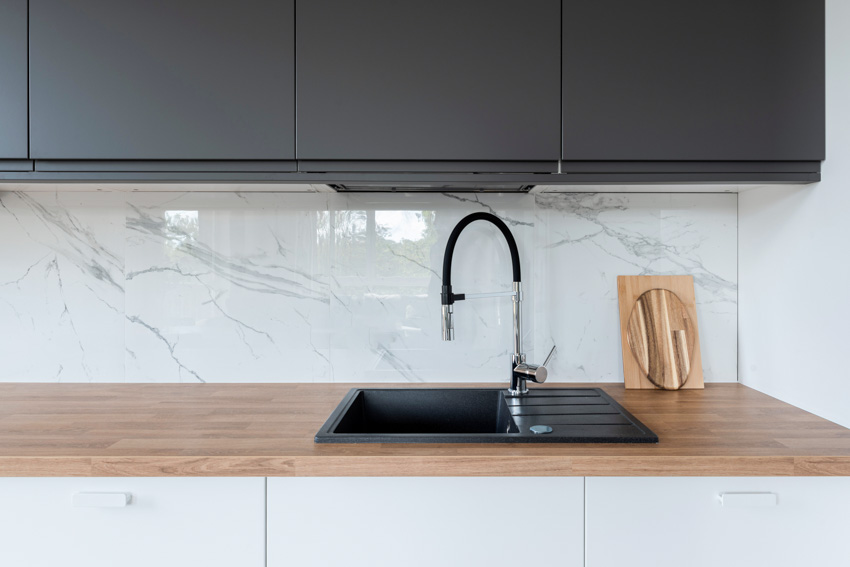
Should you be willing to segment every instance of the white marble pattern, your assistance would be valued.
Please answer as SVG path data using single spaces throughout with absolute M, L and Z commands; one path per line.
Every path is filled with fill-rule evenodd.
M 0 193 L 0 240 L 3 244 L 0 262 L 0 380 L 9 381 L 122 381 L 124 377 L 123 353 L 124 263 L 122 199 L 112 194 L 74 193 L 55 193 Z
M 559 346 L 559 355 L 552 366 L 553 374 L 567 381 L 610 381 L 623 379 L 616 275 L 693 275 L 704 372 L 706 381 L 735 381 L 737 374 L 737 195 L 707 194 L 538 194 L 536 198 L 539 231 L 535 264 L 542 283 L 536 291 L 548 308 L 541 313 L 549 317 L 538 322 L 537 336 L 555 341 Z
M 333 235 L 342 247 L 331 251 L 331 318 L 334 324 L 330 353 L 336 381 L 397 381 L 401 379 L 413 382 L 458 381 L 500 381 L 507 375 L 512 305 L 509 298 L 480 300 L 458 303 L 455 310 L 456 341 L 447 344 L 440 339 L 440 294 L 443 250 L 449 234 L 461 217 L 476 211 L 491 211 L 507 223 L 516 237 L 522 258 L 533 258 L 533 201 L 526 196 L 512 195 L 409 195 L 337 195 L 331 199 Z M 510 256 L 505 241 L 494 226 L 477 222 L 464 230 L 455 253 L 452 274 L 455 292 L 511 290 Z M 528 330 L 533 329 L 534 297 L 528 294 L 525 313 Z M 360 222 L 352 240 L 350 215 L 360 215 Z M 534 276 L 530 269 L 524 278 L 530 286 Z
M 329 381 L 414 382 L 507 381 L 512 303 L 506 298 L 461 302 L 455 307 L 456 342 L 440 341 L 439 296 L 443 250 L 449 233 L 460 218 L 473 211 L 493 211 L 511 227 L 521 252 L 525 295 L 524 338 L 530 360 L 542 359 L 554 341 L 560 347 L 549 374 L 552 381 L 620 380 L 622 375 L 616 304 L 616 274 L 694 274 L 706 380 L 736 380 L 736 329 L 737 195 L 716 194 L 380 194 L 270 193 L 238 191 L 180 192 L 170 185 L 167 191 L 0 192 L 0 235 L 5 243 L 0 269 L 0 381 L 269 382 Z M 477 222 L 464 231 L 455 254 L 453 280 L 456 292 L 508 290 L 511 278 L 508 249 L 495 227 Z
M 227 193 L 169 195 L 152 193 L 135 197 L 128 205 L 126 221 L 126 380 L 131 381 L 163 380 L 236 381 L 324 380 L 330 376 L 328 362 L 329 292 L 327 267 L 319 252 L 318 235 L 327 229 L 325 196 Z

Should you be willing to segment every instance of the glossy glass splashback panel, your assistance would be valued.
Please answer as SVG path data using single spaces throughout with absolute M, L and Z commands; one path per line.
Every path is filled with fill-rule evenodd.
M 511 302 L 507 298 L 466 302 L 455 311 L 456 342 L 440 341 L 439 275 L 446 238 L 458 220 L 473 211 L 492 211 L 508 223 L 520 247 L 525 295 L 524 343 L 532 361 L 546 355 L 553 341 L 560 347 L 550 370 L 550 381 L 603 381 L 622 380 L 615 276 L 622 274 L 694 274 L 706 380 L 736 379 L 737 196 L 720 194 L 352 195 L 314 193 L 155 192 L 0 192 L 0 237 L 5 244 L 0 264 L 0 380 L 10 381 L 275 382 L 323 381 L 418 382 L 507 380 Z M 476 223 L 464 231 L 456 251 L 453 276 L 456 292 L 509 290 L 510 266 L 506 244 L 487 223 Z

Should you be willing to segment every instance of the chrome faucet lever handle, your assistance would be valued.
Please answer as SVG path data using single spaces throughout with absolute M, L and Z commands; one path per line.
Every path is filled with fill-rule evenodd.
M 530 380 L 537 383 L 544 383 L 548 376 L 548 372 L 545 366 L 525 363 L 521 363 L 514 368 L 513 372 L 521 376 L 525 380 Z
M 550 361 L 552 358 L 556 350 L 556 346 L 554 343 L 553 346 L 543 363 L 542 366 L 548 366 Z
M 542 365 L 536 365 L 523 362 L 515 366 L 514 373 L 518 374 L 525 380 L 530 380 L 537 383 L 544 383 L 548 376 L 548 371 L 547 367 L 554 354 L 557 346 L 553 346 Z

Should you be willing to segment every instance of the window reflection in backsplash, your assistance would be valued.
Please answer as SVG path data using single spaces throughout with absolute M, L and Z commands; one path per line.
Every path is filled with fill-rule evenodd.
M 187 211 L 179 210 L 166 210 L 164 213 L 167 234 L 169 235 L 170 242 L 174 248 L 178 248 L 182 244 L 189 240 L 197 240 L 199 233 L 199 212 L 196 210 Z
M 351 211 L 335 211 L 331 248 L 333 256 L 334 276 L 340 280 L 354 275 L 367 292 L 380 294 L 415 293 L 426 293 L 431 273 L 430 261 L 433 246 L 437 243 L 437 234 L 434 224 L 436 213 L 432 211 L 390 210 L 355 210 Z
M 332 338 L 332 348 L 338 358 L 344 356 L 361 368 L 365 380 L 391 380 L 401 374 L 407 380 L 422 381 L 421 373 L 436 370 L 433 357 L 419 356 L 428 350 L 430 322 L 429 289 L 436 274 L 430 264 L 437 238 L 434 222 L 437 213 L 426 210 L 384 210 L 376 207 L 368 210 L 343 210 L 334 212 L 333 217 L 331 269 L 332 285 L 338 288 L 332 301 L 332 311 L 337 301 L 351 316 L 333 317 L 334 321 L 349 321 L 350 325 L 336 326 Z

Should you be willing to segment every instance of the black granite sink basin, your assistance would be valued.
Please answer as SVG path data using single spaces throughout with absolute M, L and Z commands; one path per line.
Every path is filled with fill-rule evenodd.
M 534 389 L 524 396 L 511 397 L 506 390 L 474 388 L 412 389 L 354 389 L 349 392 L 315 436 L 316 443 L 532 443 L 656 443 L 659 438 L 600 389 L 592 388 Z

